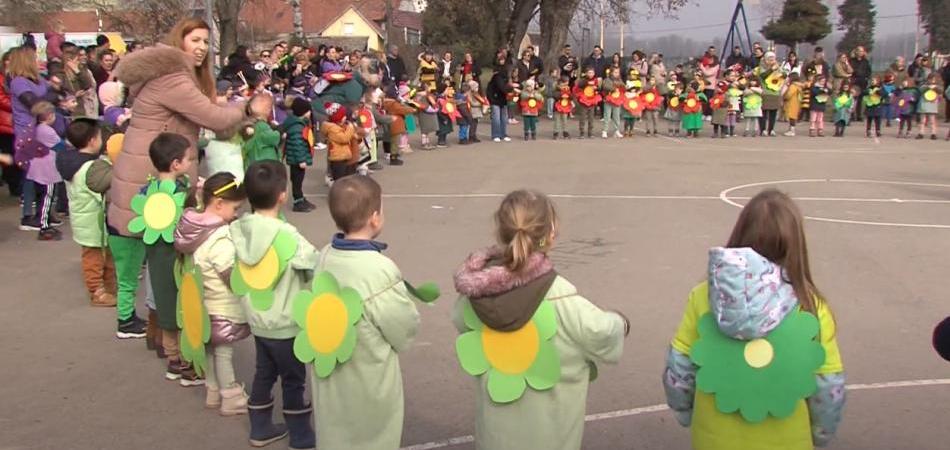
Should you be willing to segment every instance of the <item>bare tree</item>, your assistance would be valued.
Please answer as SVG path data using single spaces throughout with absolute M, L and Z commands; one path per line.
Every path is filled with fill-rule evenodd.
M 50 26 L 49 18 L 54 14 L 76 5 L 77 0 L 0 0 L 0 11 L 3 11 L 3 21 L 7 24 L 11 25 L 24 32 L 38 30 L 42 30 Z
M 246 0 L 215 0 L 215 6 L 219 36 L 220 41 L 219 50 L 221 57 L 228 55 L 234 52 L 238 44 L 239 13 L 246 3 Z
M 288 0 L 293 12 L 293 24 L 294 36 L 298 43 L 306 43 L 306 38 L 303 26 L 303 18 L 301 4 L 301 0 Z M 391 3 L 391 0 L 387 0 L 388 3 Z M 388 29 L 387 34 L 388 36 Z
M 186 0 L 131 0 L 124 2 L 118 2 L 107 0 L 88 0 L 89 4 L 96 8 L 108 23 L 111 30 L 119 32 L 126 36 L 153 43 L 161 41 L 180 19 L 190 14 L 191 2 Z

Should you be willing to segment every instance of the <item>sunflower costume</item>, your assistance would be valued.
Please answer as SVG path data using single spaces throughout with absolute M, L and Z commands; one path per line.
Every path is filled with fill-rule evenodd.
M 802 311 L 791 285 L 784 281 L 782 269 L 748 248 L 715 248 L 710 250 L 709 279 L 691 291 L 685 313 L 671 346 L 663 379 L 668 403 L 680 424 L 691 427 L 693 449 L 712 450 L 743 448 L 804 450 L 827 443 L 835 433 L 844 402 L 844 372 L 835 336 L 835 323 L 827 304 L 819 299 L 816 314 Z
M 622 352 L 625 320 L 616 313 L 602 311 L 578 294 L 576 288 L 556 273 L 547 257 L 539 252 L 531 256 L 524 270 L 514 274 L 495 263 L 501 254 L 501 249 L 493 248 L 473 253 L 455 276 L 455 285 L 461 296 L 455 304 L 453 322 L 461 334 L 456 341 L 456 353 L 463 372 L 477 378 L 475 441 L 478 449 L 505 450 L 542 449 L 579 449 L 581 445 L 588 385 L 595 376 L 597 364 L 618 362 Z
M 706 96 L 702 93 L 691 92 L 680 96 L 679 103 L 682 104 L 682 128 L 688 132 L 697 132 L 701 130 L 703 126 L 703 105 L 707 100 Z

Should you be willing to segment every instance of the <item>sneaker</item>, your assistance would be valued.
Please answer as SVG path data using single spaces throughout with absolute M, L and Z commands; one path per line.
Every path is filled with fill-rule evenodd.
M 795 132 L 794 130 L 790 130 L 782 134 L 785 136 L 788 137 L 793 137 L 795 136 Z
M 60 241 L 62 238 L 62 233 L 54 228 L 47 228 L 39 231 L 38 235 L 37 240 L 44 241 Z
M 405 163 L 402 160 L 397 157 L 391 157 L 389 160 L 389 164 L 392 166 L 401 166 Z
M 917 140 L 922 140 L 924 138 L 923 134 L 917 134 L 915 138 Z
M 383 166 L 378 161 L 376 162 L 370 163 L 368 166 L 369 169 L 373 171 L 379 171 L 383 170 Z
M 775 131 L 773 130 L 774 131 L 770 131 L 768 135 L 770 137 L 775 137 L 776 135 Z
M 321 151 L 326 150 L 327 148 L 326 144 L 322 143 L 316 143 L 314 147 L 316 150 Z
M 49 225 L 53 227 L 59 227 L 63 225 L 63 221 L 59 218 L 51 215 L 49 219 Z
M 562 138 L 565 139 L 570 139 L 570 135 L 569 133 L 565 131 L 566 132 L 562 132 Z
M 492 141 L 496 143 L 500 143 L 502 141 L 501 138 L 496 138 L 498 137 L 492 139 Z
M 937 140 L 937 136 L 936 134 L 932 134 L 930 137 L 931 140 Z
M 618 138 L 623 138 L 625 137 L 623 133 L 619 131 L 615 132 L 615 137 Z
M 438 143 L 436 146 L 436 148 L 447 148 L 447 144 L 443 143 Z
M 327 187 L 328 187 L 332 186 L 334 180 L 333 180 L 332 176 L 328 173 L 324 175 L 324 182 Z
M 191 364 L 186 363 L 182 363 L 181 372 L 179 382 L 180 386 L 185 387 L 203 386 L 205 382 L 204 378 L 198 375 Z
M 601 136 L 603 139 L 607 139 L 608 137 L 608 133 L 605 131 L 603 131 L 601 135 Z
M 506 135 L 503 139 L 504 142 L 511 142 L 511 138 L 507 136 Z
M 180 360 L 169 360 L 166 368 L 165 379 L 172 381 L 181 379 L 182 375 L 182 364 Z
M 304 201 L 300 201 L 298 202 L 294 202 L 292 209 L 293 212 L 299 212 L 304 213 L 312 211 L 314 209 L 312 205 L 308 205 L 308 203 Z
M 38 220 L 34 217 L 22 217 L 20 224 L 19 229 L 23 231 L 37 231 L 41 230 L 41 225 Z
M 116 337 L 122 339 L 144 338 L 146 335 L 146 325 L 144 321 L 134 314 L 130 318 L 123 320 L 119 319 L 117 328 Z

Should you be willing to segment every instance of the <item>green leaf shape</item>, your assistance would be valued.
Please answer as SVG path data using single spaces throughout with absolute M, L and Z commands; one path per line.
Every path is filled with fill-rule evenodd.
M 435 302 L 440 297 L 441 292 L 437 284 L 430 282 L 425 283 L 417 287 L 413 286 L 409 281 L 403 281 L 409 293 L 422 302 L 430 304 Z
M 357 343 L 357 333 L 356 326 L 363 316 L 363 299 L 355 289 L 348 287 L 341 288 L 336 278 L 329 272 L 324 271 L 317 274 L 312 281 L 310 290 L 301 291 L 294 296 L 292 305 L 292 317 L 300 329 L 294 341 L 294 352 L 297 359 L 304 363 L 313 363 L 316 375 L 321 378 L 328 378 L 338 365 L 345 363 L 352 357 Z M 308 322 L 314 302 L 325 295 L 332 297 L 322 301 L 338 301 L 342 303 L 345 313 L 342 339 L 334 349 L 328 352 L 317 350 L 311 342 L 312 333 L 321 333 L 322 329 L 312 329 Z
M 469 330 L 456 338 L 456 354 L 461 368 L 467 373 L 475 377 L 487 374 L 486 388 L 491 399 L 497 403 L 508 403 L 516 401 L 523 396 L 526 385 L 539 392 L 553 388 L 561 380 L 561 368 L 559 354 L 552 338 L 557 334 L 558 324 L 556 310 L 552 302 L 546 300 L 541 302 L 530 320 L 537 332 L 537 351 L 531 364 L 520 373 L 506 373 L 493 365 L 486 355 L 484 333 L 490 329 L 480 321 L 469 302 L 464 303 L 462 314 L 464 323 Z
M 768 363 L 760 367 L 753 367 L 746 358 L 745 354 L 748 341 L 734 339 L 721 332 L 713 316 L 708 313 L 701 317 L 698 325 L 699 339 L 692 347 L 690 357 L 699 368 L 696 377 L 698 389 L 714 396 L 717 409 L 726 414 L 737 412 L 749 423 L 759 423 L 770 415 L 780 419 L 787 417 L 793 413 L 799 401 L 813 394 L 817 388 L 815 372 L 823 364 L 825 357 L 824 349 L 815 339 L 819 329 L 818 320 L 811 313 L 796 311 L 786 316 L 782 323 L 763 338 L 772 348 L 772 356 Z
M 271 243 L 271 247 L 276 255 L 278 267 L 275 275 L 266 288 L 260 289 L 253 288 L 245 279 L 240 266 L 241 262 L 238 258 L 235 263 L 235 269 L 232 273 L 230 285 L 233 292 L 237 295 L 245 295 L 249 297 L 252 308 L 259 311 L 268 311 L 274 304 L 273 288 L 282 277 L 287 266 L 297 251 L 297 242 L 291 233 L 282 230 L 277 233 Z
M 199 324 L 185 321 L 184 306 L 189 299 L 184 299 L 183 296 L 188 294 L 187 290 L 179 289 L 176 310 L 176 322 L 181 331 L 179 335 L 179 343 L 182 359 L 191 363 L 198 375 L 203 376 L 207 368 L 206 350 L 205 345 L 209 342 L 211 330 L 210 318 L 203 301 L 204 294 L 203 289 L 203 278 L 199 267 L 194 263 L 193 256 L 188 255 L 180 262 L 176 262 L 176 282 L 180 287 L 186 278 L 191 278 L 195 284 L 197 299 L 190 299 L 198 305 Z M 201 326 L 199 342 L 195 345 L 188 336 L 195 331 L 190 328 L 196 325 Z

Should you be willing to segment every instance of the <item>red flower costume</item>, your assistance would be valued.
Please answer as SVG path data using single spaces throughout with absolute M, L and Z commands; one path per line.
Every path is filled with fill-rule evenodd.
M 641 100 L 640 96 L 633 96 L 631 97 L 625 97 L 625 100 L 623 104 L 624 109 L 632 115 L 635 116 L 640 116 L 646 104 Z
M 582 89 L 577 86 L 574 89 L 575 96 L 581 104 L 587 107 L 593 107 L 598 105 L 603 100 L 599 92 L 599 86 L 600 84 L 599 79 L 594 79 L 589 81 L 586 87 Z
M 541 107 L 541 101 L 540 101 L 533 97 L 529 97 L 520 101 L 520 107 L 522 112 L 527 115 L 538 115 Z
M 440 111 L 443 114 L 449 117 L 453 124 L 456 123 L 457 119 L 461 117 L 461 114 L 459 113 L 457 105 L 453 99 L 448 99 L 443 97 L 439 99 Z
M 713 97 L 710 101 L 710 105 L 711 109 L 716 110 L 723 106 L 725 101 L 724 94 L 720 92 Z
M 614 106 L 624 106 L 626 99 L 625 94 L 625 90 L 621 87 L 617 88 L 606 96 L 606 102 Z
M 569 88 L 564 88 L 560 90 L 560 94 L 558 99 L 555 104 L 555 110 L 559 113 L 565 114 L 569 114 L 573 111 L 574 105 Z
M 696 113 L 702 111 L 702 100 L 697 96 L 695 92 L 692 92 L 687 95 L 685 100 L 683 102 L 683 114 L 691 114 Z
M 643 103 L 646 110 L 658 110 L 662 104 L 663 98 L 659 93 L 657 89 L 653 88 L 652 90 L 646 91 L 641 94 L 641 102 Z

